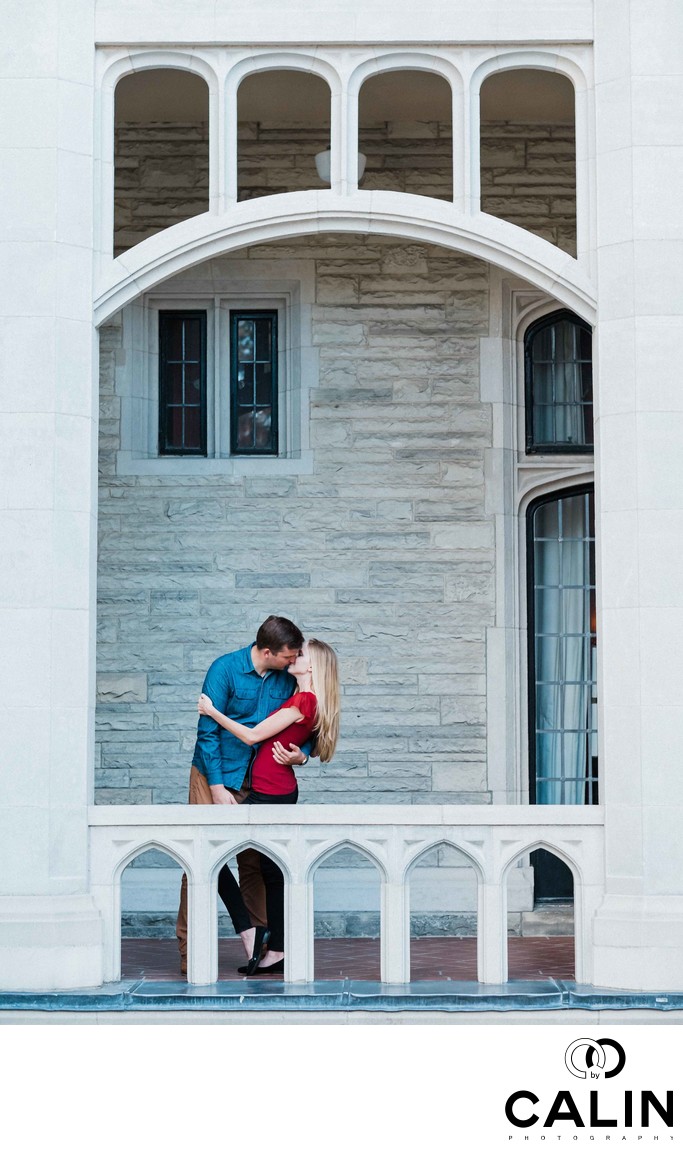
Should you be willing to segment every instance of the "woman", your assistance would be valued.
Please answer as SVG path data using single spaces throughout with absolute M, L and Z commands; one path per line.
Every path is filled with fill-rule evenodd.
M 273 756 L 273 748 L 281 740 L 286 747 L 303 745 L 312 735 L 315 740 L 315 754 L 324 763 L 332 758 L 338 737 L 340 698 L 337 659 L 333 649 L 322 641 L 312 638 L 304 643 L 299 658 L 287 668 L 297 681 L 296 692 L 276 710 L 252 729 L 218 712 L 209 697 L 201 694 L 198 704 L 199 712 L 209 717 L 248 745 L 260 744 L 250 771 L 250 792 L 244 802 L 253 804 L 274 803 L 295 804 L 299 793 L 293 768 L 278 763 Z M 280 868 L 266 855 L 258 853 L 265 886 L 268 928 L 255 928 L 252 956 L 247 966 L 238 968 L 241 974 L 284 973 L 284 879 Z M 233 889 L 229 908 L 234 921 L 243 921 L 237 895 Z M 269 942 L 265 955 L 260 959 L 263 942 Z

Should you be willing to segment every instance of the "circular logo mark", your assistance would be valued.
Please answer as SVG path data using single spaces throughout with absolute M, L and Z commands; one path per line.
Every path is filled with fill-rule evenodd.
M 585 1079 L 589 1076 L 594 1079 L 599 1078 L 601 1074 L 605 1079 L 613 1077 L 620 1073 L 624 1067 L 626 1059 L 624 1050 L 618 1042 L 607 1038 L 602 1038 L 597 1041 L 589 1038 L 579 1038 L 570 1044 L 565 1053 L 565 1063 L 570 1073 L 579 1078 Z M 605 1071 L 608 1060 L 604 1047 L 610 1048 L 616 1055 L 616 1063 Z M 577 1054 L 585 1047 L 585 1055 Z M 615 1060 L 610 1056 L 609 1060 L 610 1064 Z

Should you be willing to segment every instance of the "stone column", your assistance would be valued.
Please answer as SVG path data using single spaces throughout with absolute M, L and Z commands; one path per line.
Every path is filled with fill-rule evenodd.
M 94 0 L 12 0 L 0 53 L 0 144 L 3 175 L 0 197 L 0 438 L 0 742 L 2 761 L 0 776 L 0 987 L 45 990 L 99 984 L 102 977 L 101 921 L 88 892 L 88 804 L 92 772 L 92 739 L 97 437 L 92 310 L 93 94 Z
M 596 5 L 597 241 L 599 316 L 597 331 L 597 426 L 596 471 L 600 654 L 602 795 L 606 808 L 606 896 L 594 919 L 594 983 L 633 989 L 683 989 L 683 776 L 681 761 L 683 738 L 683 431 L 683 229 L 680 206 L 683 159 L 680 112 L 683 89 L 683 7 L 675 0 L 603 0 Z

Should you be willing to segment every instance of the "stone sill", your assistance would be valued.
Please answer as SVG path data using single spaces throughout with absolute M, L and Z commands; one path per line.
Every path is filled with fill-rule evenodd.
M 317 1011 L 336 1013 L 363 1012 L 444 1012 L 448 1013 L 552 1011 L 559 1012 L 579 1009 L 589 1011 L 648 1010 L 659 1012 L 683 1011 L 683 994 L 615 990 L 550 979 L 536 982 L 520 981 L 493 986 L 470 982 L 415 982 L 397 986 L 368 981 L 346 980 L 290 984 L 274 981 L 253 983 L 248 980 L 226 981 L 204 986 L 189 986 L 184 982 L 147 982 L 143 981 L 113 983 L 97 989 L 49 993 L 0 993 L 0 1011 L 143 1013 L 147 1012 L 214 1011 L 226 1012 Z
M 119 451 L 116 458 L 116 476 L 154 476 L 183 478 L 187 476 L 198 476 L 203 477 L 221 475 L 252 477 L 285 476 L 313 473 L 313 451 L 304 451 L 298 458 L 272 457 L 261 456 L 252 458 L 178 457 L 136 458 L 129 452 Z

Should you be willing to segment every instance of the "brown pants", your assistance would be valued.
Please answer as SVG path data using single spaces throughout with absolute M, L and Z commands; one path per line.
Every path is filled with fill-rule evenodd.
M 265 888 L 261 872 L 258 852 L 252 848 L 238 853 L 237 859 L 240 889 L 253 926 L 266 925 L 266 911 Z M 187 875 L 183 873 L 181 884 L 180 902 L 176 926 L 176 932 L 181 958 L 181 964 L 185 964 L 187 955 Z M 213 805 L 211 791 L 206 777 L 193 765 L 190 769 L 189 804 Z M 248 792 L 243 788 L 240 792 L 230 791 L 239 802 L 243 802 Z

